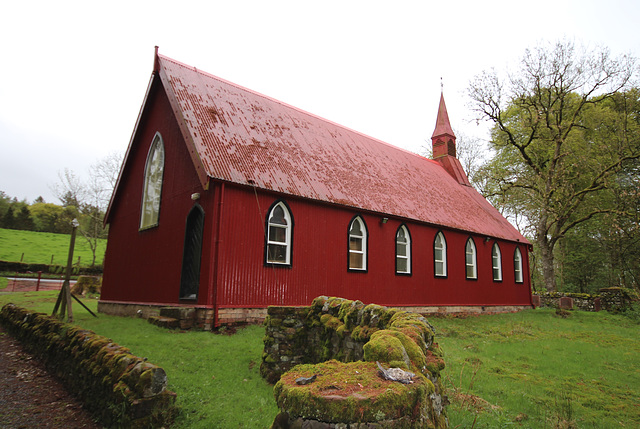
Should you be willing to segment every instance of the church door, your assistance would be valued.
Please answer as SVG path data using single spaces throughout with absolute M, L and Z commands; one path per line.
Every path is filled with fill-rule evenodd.
M 190 210 L 187 218 L 184 245 L 182 266 L 180 290 L 180 299 L 189 300 L 197 300 L 199 288 L 200 268 L 204 221 L 204 212 L 201 206 L 197 204 Z

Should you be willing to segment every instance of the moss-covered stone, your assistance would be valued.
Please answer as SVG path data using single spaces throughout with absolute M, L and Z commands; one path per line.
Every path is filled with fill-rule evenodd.
M 284 382 L 276 384 L 274 393 L 279 402 L 287 421 L 300 425 L 312 425 L 318 422 L 334 422 L 341 425 L 366 421 L 364 416 L 372 422 L 387 422 L 379 426 L 368 427 L 426 427 L 447 428 L 442 405 L 440 372 L 444 367 L 441 351 L 434 342 L 434 329 L 423 316 L 373 304 L 365 305 L 359 301 L 353 301 L 335 297 L 322 296 L 315 299 L 306 312 L 274 311 L 265 323 L 267 336 L 273 340 L 265 340 L 265 350 L 260 372 L 270 382 L 276 381 L 283 374 L 283 379 L 293 372 L 299 372 L 309 365 L 317 371 L 321 362 L 334 362 L 335 358 L 348 365 L 353 363 L 373 365 L 378 361 L 390 367 L 399 367 L 415 373 L 414 384 L 422 386 L 424 401 L 415 406 L 415 412 L 398 417 L 381 408 L 376 409 L 371 400 L 361 393 L 345 395 L 346 391 L 335 384 L 325 387 L 332 392 L 316 395 L 296 386 L 287 394 L 283 396 Z M 340 373 L 322 373 L 329 380 L 345 380 L 341 367 L 334 369 Z M 284 322 L 271 323 L 276 313 Z M 363 359 L 367 362 L 354 362 Z
M 373 362 L 377 361 L 384 362 L 399 361 L 404 363 L 403 367 L 408 369 L 412 367 L 408 355 L 401 341 L 394 332 L 387 330 L 381 330 L 372 335 L 370 340 L 363 347 L 365 361 Z
M 285 374 L 273 389 L 279 408 L 292 416 L 318 420 L 322 422 L 347 424 L 379 421 L 410 417 L 415 421 L 424 421 L 421 411 L 426 405 L 429 392 L 431 388 L 428 381 L 419 380 L 415 383 L 407 385 L 386 380 L 381 377 L 375 363 L 367 362 L 343 363 L 333 360 L 315 365 L 300 365 Z M 309 377 L 315 374 L 317 378 L 315 382 L 307 385 L 296 385 L 295 380 L 299 377 Z

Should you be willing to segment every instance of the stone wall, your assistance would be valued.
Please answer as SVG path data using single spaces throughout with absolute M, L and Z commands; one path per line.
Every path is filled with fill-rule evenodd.
M 632 306 L 634 302 L 636 303 L 640 302 L 640 297 L 636 291 L 631 289 L 616 287 L 604 288 L 600 290 L 600 297 L 602 301 L 603 309 L 614 312 L 626 311 Z
M 281 411 L 273 426 L 279 428 L 288 428 L 306 424 L 315 427 L 423 427 L 444 428 L 448 425 L 444 408 L 446 401 L 440 379 L 440 372 L 445 368 L 441 350 L 435 342 L 434 329 L 422 315 L 372 304 L 366 305 L 361 302 L 323 296 L 315 299 L 309 307 L 269 307 L 265 323 L 266 331 L 261 369 L 262 376 L 272 383 L 278 381 L 273 391 Z M 346 384 L 339 387 L 336 393 L 327 396 L 327 392 L 335 390 L 335 382 L 355 373 L 364 380 L 366 372 L 377 373 L 376 361 L 388 367 L 400 368 L 415 373 L 415 383 L 407 385 L 406 397 L 414 397 L 412 404 L 414 416 L 395 415 L 396 410 L 402 410 L 407 404 L 388 404 L 386 414 L 377 409 L 375 422 L 366 420 L 367 412 L 389 400 L 371 393 L 367 383 L 362 381 L 351 387 L 354 391 L 350 394 Z M 301 371 L 323 373 L 321 382 L 313 387 L 319 392 L 307 391 L 300 397 L 302 390 L 286 381 Z M 330 375 L 322 363 L 334 362 Z M 391 387 L 386 387 L 379 392 L 389 392 Z
M 601 289 L 599 294 L 594 295 L 578 293 L 548 292 L 538 293 L 533 295 L 534 306 L 539 307 L 543 307 L 573 309 L 573 308 L 584 311 L 596 311 L 605 310 L 613 312 L 625 311 L 631 306 L 634 301 L 638 301 L 638 295 L 635 291 L 628 289 L 615 287 Z M 561 306 L 561 301 L 565 298 L 570 298 L 570 304 Z
M 114 343 L 109 339 L 78 327 L 66 324 L 44 314 L 31 312 L 11 304 L 6 304 L 0 313 L 0 321 L 13 336 L 20 340 L 26 349 L 44 362 L 50 372 L 57 376 L 65 385 L 104 426 L 111 427 L 128 427 L 132 428 L 161 427 L 171 422 L 176 412 L 175 404 L 176 394 L 166 389 L 167 379 L 165 371 L 159 367 L 131 354 L 129 350 Z

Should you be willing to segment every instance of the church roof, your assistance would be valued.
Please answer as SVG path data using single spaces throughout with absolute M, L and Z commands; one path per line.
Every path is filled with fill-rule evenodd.
M 526 239 L 472 187 L 461 185 L 437 162 L 388 144 L 186 65 L 162 55 L 156 55 L 155 67 L 167 94 L 203 185 L 211 179 L 255 187 L 284 194 L 427 223 L 525 243 Z

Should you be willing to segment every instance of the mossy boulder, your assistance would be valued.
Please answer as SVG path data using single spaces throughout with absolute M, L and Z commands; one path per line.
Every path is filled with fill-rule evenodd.
M 79 276 L 76 282 L 71 289 L 71 292 L 76 295 L 83 295 L 88 294 L 93 295 L 101 293 L 101 289 L 102 281 L 101 277 L 95 276 L 86 276 L 82 275 L 84 276 Z

